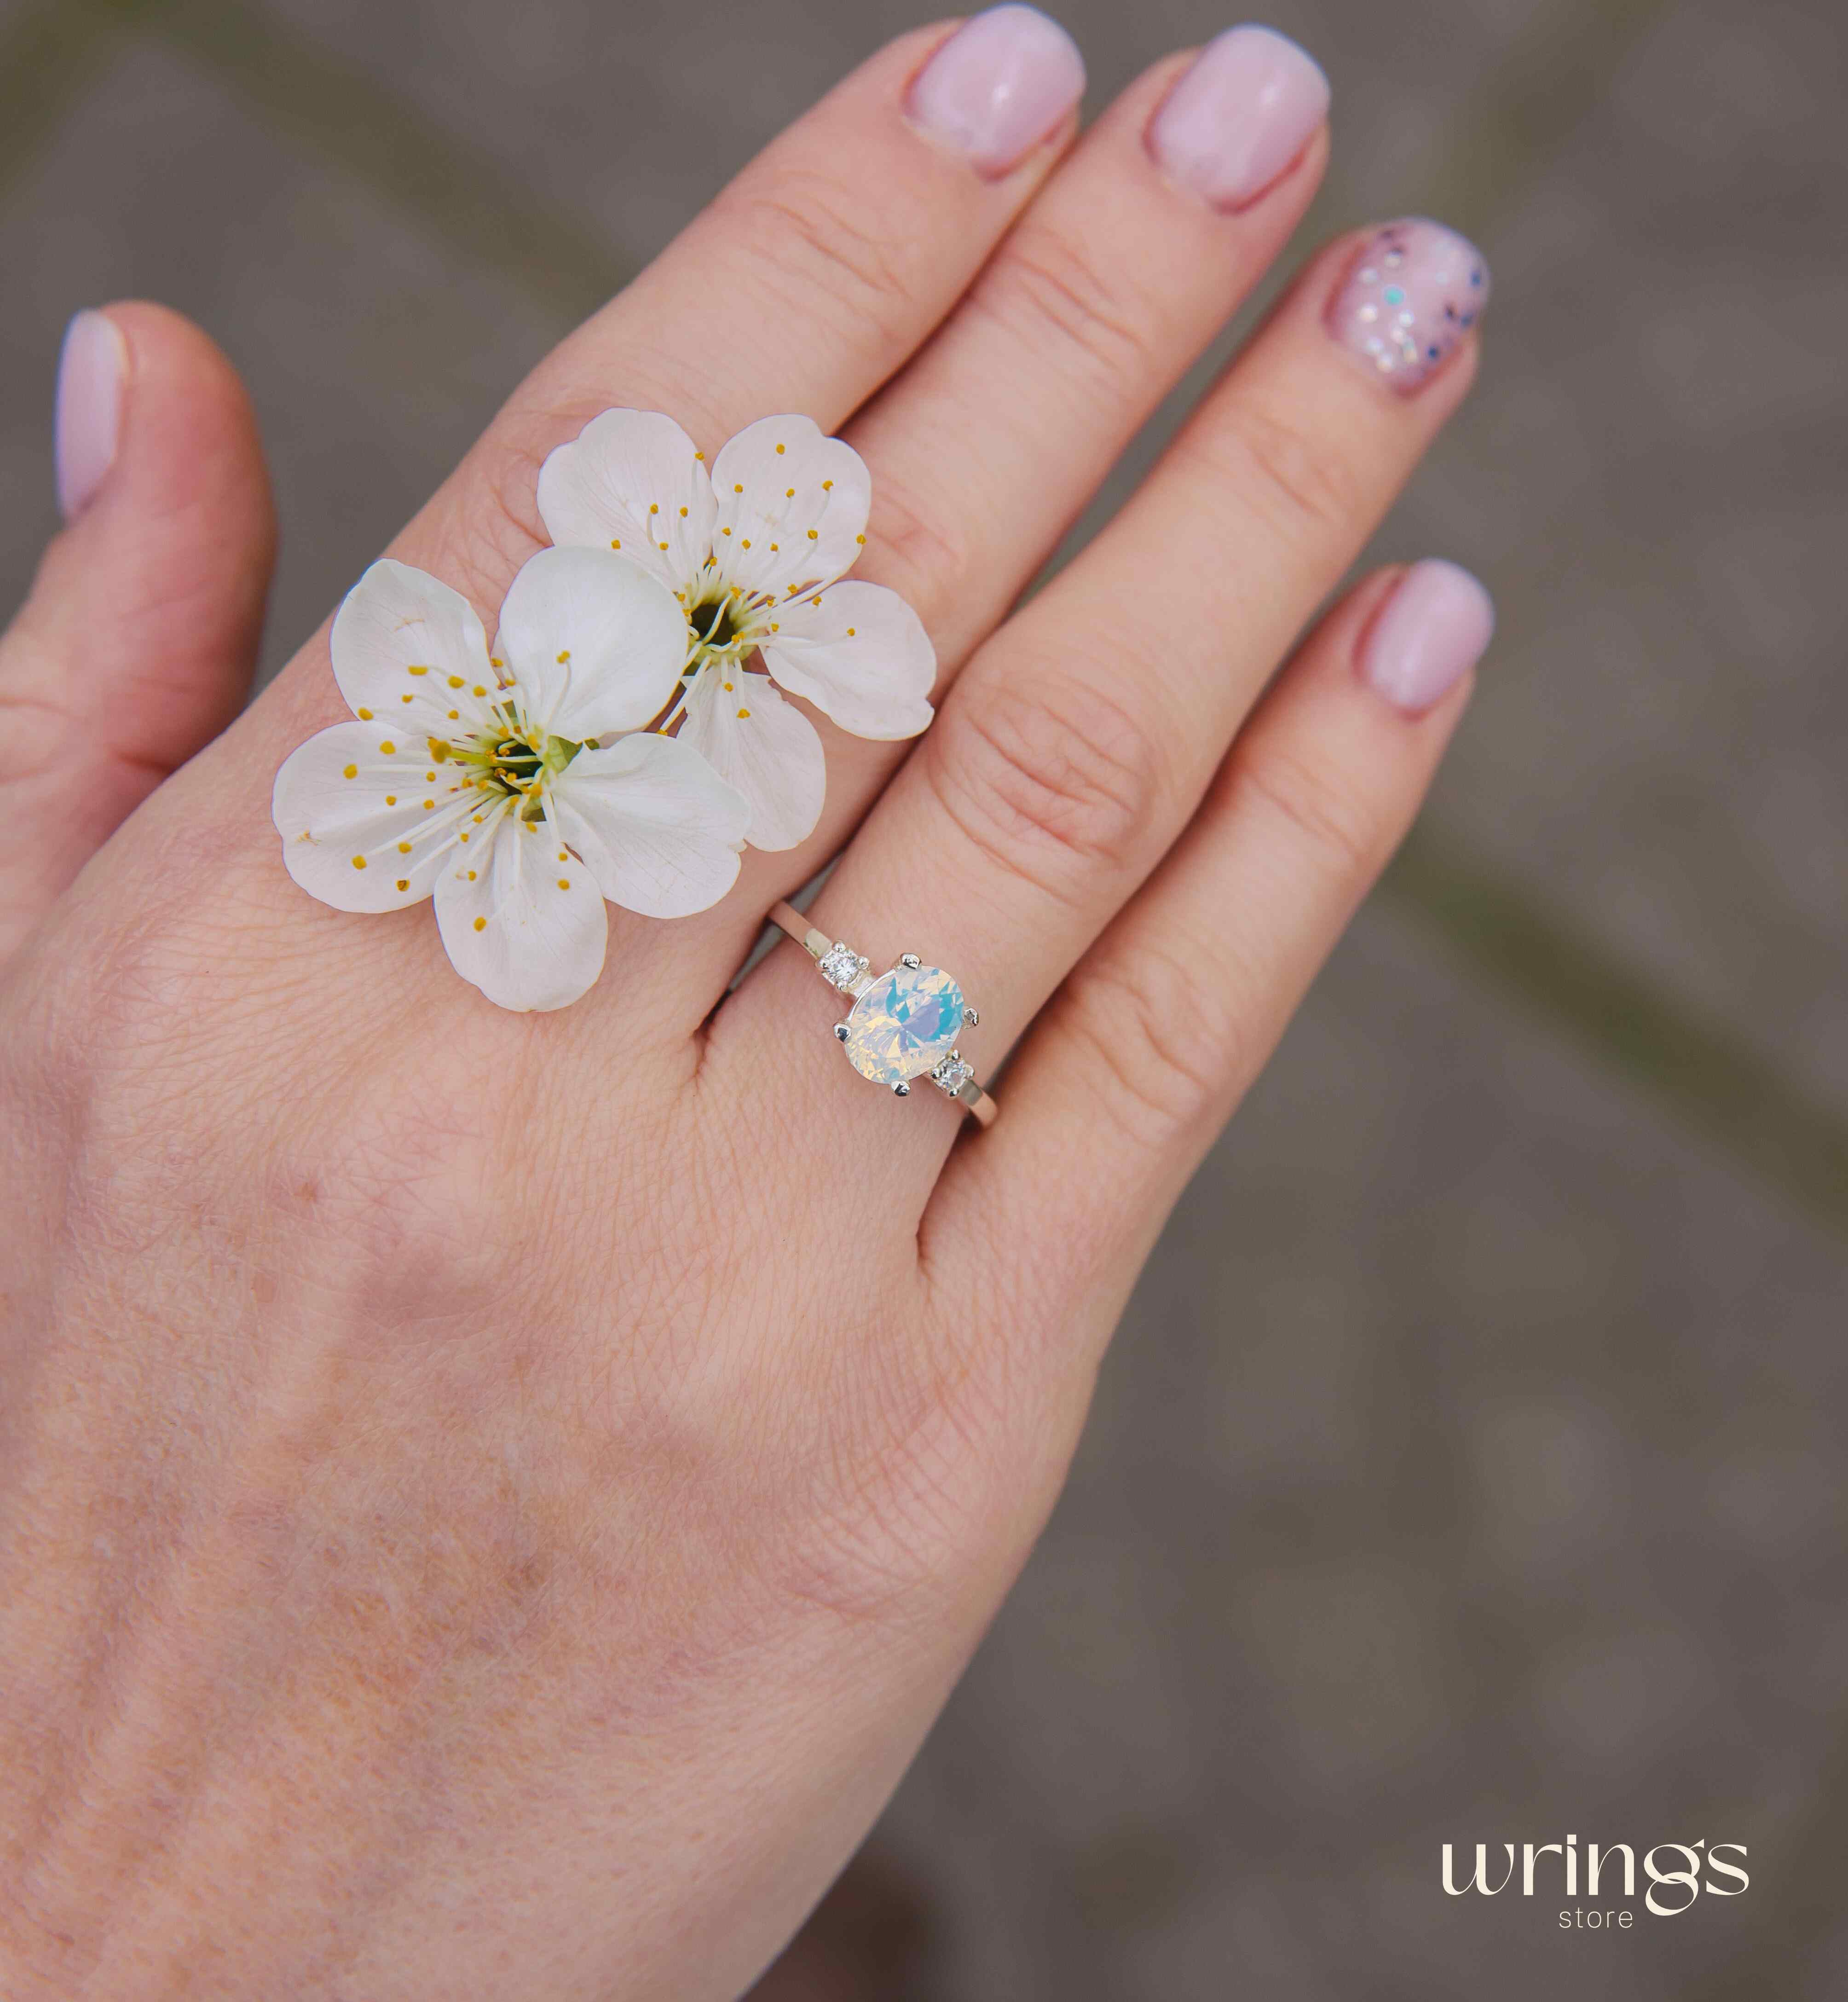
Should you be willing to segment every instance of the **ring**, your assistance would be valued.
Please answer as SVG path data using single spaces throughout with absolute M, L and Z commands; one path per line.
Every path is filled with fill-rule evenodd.
M 965 1005 L 961 986 L 944 971 L 924 965 L 915 954 L 905 953 L 888 972 L 875 976 L 866 957 L 810 926 L 803 914 L 786 902 L 779 902 L 769 912 L 770 922 L 808 952 L 831 986 L 854 999 L 853 1010 L 833 1031 L 855 1069 L 872 1082 L 887 1086 L 899 1097 L 909 1096 L 911 1080 L 925 1076 L 985 1128 L 993 1123 L 999 1109 L 954 1045 L 962 1029 L 978 1025 L 978 1011 Z

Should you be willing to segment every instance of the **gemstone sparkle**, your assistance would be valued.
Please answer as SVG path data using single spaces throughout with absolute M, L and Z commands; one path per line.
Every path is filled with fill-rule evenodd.
M 874 982 L 858 999 L 848 1020 L 845 1048 L 855 1068 L 871 1081 L 888 1086 L 906 1081 L 932 1069 L 953 1046 L 964 1025 L 964 999 L 958 984 L 943 970 L 929 967 L 908 968 L 901 965 Z

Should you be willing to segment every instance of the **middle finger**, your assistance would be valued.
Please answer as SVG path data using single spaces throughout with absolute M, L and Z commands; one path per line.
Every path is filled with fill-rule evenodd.
M 1177 55 L 1153 67 L 1115 100 L 1034 199 L 961 304 L 910 366 L 856 417 L 844 434 L 871 469 L 874 500 L 867 547 L 853 576 L 896 589 L 917 609 L 938 650 L 940 694 L 1045 560 L 1122 449 L 1271 264 L 1310 201 L 1326 162 L 1326 80 L 1304 52 L 1270 30 L 1233 29 L 1196 56 Z M 828 799 L 817 830 L 797 850 L 749 853 L 737 887 L 709 919 L 695 968 L 685 932 L 671 942 L 678 965 L 705 978 L 699 1010 L 734 969 L 769 904 L 807 878 L 839 846 L 909 746 L 857 738 L 818 717 L 828 755 Z

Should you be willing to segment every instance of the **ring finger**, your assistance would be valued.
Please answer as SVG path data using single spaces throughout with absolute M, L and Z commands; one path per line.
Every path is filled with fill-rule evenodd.
M 1257 694 L 1467 390 L 1487 275 L 1478 254 L 1454 233 L 1423 222 L 1398 225 L 1337 245 L 1314 263 L 1105 535 L 971 661 L 940 717 L 848 849 L 817 906 L 817 924 L 885 965 L 913 950 L 958 974 L 984 1020 L 968 1055 L 990 1067 L 1184 827 Z M 717 1055 L 751 1052 L 817 1008 L 799 954 L 775 954 L 720 1017 Z M 934 1178 L 956 1122 L 912 1117 L 877 1155 L 917 1198 Z M 807 1061 L 838 1069 L 813 1095 L 831 1119 L 849 1116 L 843 1095 L 860 1086 L 835 1053 L 819 1047 Z M 904 1118 L 866 1093 L 853 1118 Z

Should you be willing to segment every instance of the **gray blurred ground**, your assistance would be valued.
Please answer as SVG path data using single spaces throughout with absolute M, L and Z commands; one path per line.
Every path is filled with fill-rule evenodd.
M 1184 1202 L 1128 1313 L 1067 1495 L 1036 1557 L 871 1844 L 764 1990 L 817 2002 L 1129 2002 L 1129 1998 L 1830 1998 L 1848 1993 L 1848 1932 L 1836 1864 L 1848 1842 L 1843 1339 L 1848 1264 L 1848 685 L 1837 659 L 1848 598 L 1845 35 L 1839 9 L 1764 0 L 1281 0 L 1269 16 L 1322 58 L 1335 85 L 1337 160 L 1312 230 L 1406 211 L 1438 214 L 1485 244 L 1498 279 L 1481 389 L 1379 539 L 1382 556 L 1450 555 L 1491 581 L 1503 625 L 1482 692 L 1421 832 L 1321 982 L 1271 1070 Z M 0 0 L 0 485 L 8 597 L 53 525 L 47 434 L 52 359 L 71 309 L 129 292 L 162 297 L 203 321 L 252 382 L 274 462 L 286 533 L 267 658 L 286 658 L 532 364 L 837 73 L 922 12 L 892 0 L 599 6 L 583 0 Z M 1560 1932 L 1549 1902 L 1447 1899 L 1437 1883 L 1439 1843 L 1562 1840 L 1749 1843 L 1751 1891 L 1611 1937 Z M 1228 24 L 1201 0 L 1069 0 L 1098 103 L 1149 60 Z M 1179 401 L 1113 483 L 1147 462 Z

